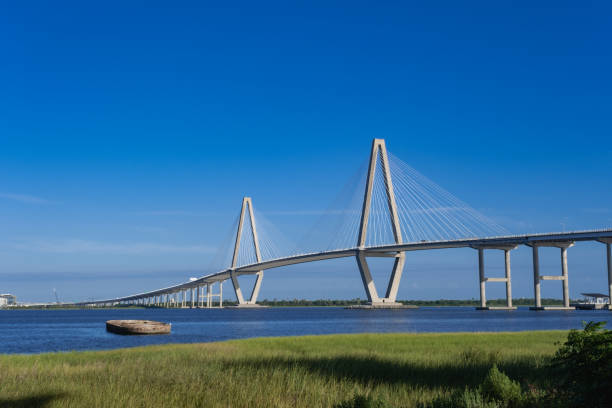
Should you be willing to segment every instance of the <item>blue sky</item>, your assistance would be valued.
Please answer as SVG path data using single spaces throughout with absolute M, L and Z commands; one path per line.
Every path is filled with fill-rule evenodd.
M 516 234 L 612 226 L 611 56 L 611 8 L 604 2 L 555 2 L 431 2 L 427 4 L 374 2 L 286 2 L 206 4 L 202 2 L 107 2 L 98 6 L 81 2 L 36 2 L 3 5 L 0 18 L 0 292 L 12 292 L 25 301 L 50 301 L 55 287 L 63 301 L 121 295 L 179 282 L 204 271 L 237 216 L 243 194 L 253 196 L 254 204 L 282 232 L 298 241 L 366 159 L 373 136 L 385 138 L 390 152 Z M 399 298 L 470 298 L 478 295 L 475 251 L 451 250 L 410 255 L 400 290 Z M 354 260 L 345 260 L 267 271 L 261 298 L 365 298 Z M 604 255 L 602 244 L 580 244 L 570 250 L 571 293 L 605 290 Z M 531 296 L 530 253 L 523 247 L 513 255 L 515 296 Z M 543 267 L 557 273 L 558 254 L 553 251 L 543 253 Z M 501 273 L 501 255 L 486 257 L 492 274 Z M 543 295 L 560 296 L 560 284 L 546 282 Z

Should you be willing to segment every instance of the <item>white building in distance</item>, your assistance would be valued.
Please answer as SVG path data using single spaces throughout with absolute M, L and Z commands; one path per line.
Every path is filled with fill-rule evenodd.
M 16 303 L 16 296 L 15 296 L 11 294 L 0 294 L 0 307 L 11 305 L 15 305 Z

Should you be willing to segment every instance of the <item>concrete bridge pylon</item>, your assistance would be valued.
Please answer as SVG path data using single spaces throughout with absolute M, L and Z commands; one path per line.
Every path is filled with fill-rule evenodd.
M 245 217 L 248 215 L 251 228 L 251 236 L 253 243 L 256 259 L 259 264 L 262 261 L 253 209 L 252 199 L 249 197 L 244 197 L 242 201 L 242 205 L 240 214 L 230 272 L 231 279 L 238 305 L 238 307 L 244 307 L 255 306 L 260 289 L 263 276 L 263 270 L 252 272 L 238 272 L 236 271 L 241 241 L 244 228 Z M 256 274 L 256 279 L 251 294 L 247 301 L 244 297 L 237 277 L 245 274 Z
M 380 160 L 385 186 L 385 193 L 395 244 L 403 244 L 402 235 L 393 186 L 387 151 L 384 139 L 374 139 L 372 145 L 363 203 L 357 247 L 357 262 L 368 300 L 373 307 L 398 305 L 396 299 L 405 261 L 405 252 L 400 251 L 374 255 L 370 252 L 365 252 L 367 234 L 371 208 L 375 176 L 378 161 Z M 395 260 L 384 298 L 380 297 L 373 280 L 367 260 L 367 256 L 381 256 L 394 257 Z

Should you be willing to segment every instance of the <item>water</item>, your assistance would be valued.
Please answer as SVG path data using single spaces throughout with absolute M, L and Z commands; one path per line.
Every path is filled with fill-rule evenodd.
M 394 332 L 414 333 L 426 332 L 516 331 L 581 328 L 581 321 L 610 321 L 612 314 L 608 311 L 554 311 L 536 312 L 523 308 L 513 311 L 479 311 L 469 307 L 429 308 L 394 310 L 348 310 L 341 308 L 306 308 L 216 309 L 120 309 L 80 310 L 0 310 L 0 331 L 2 338 L 0 345 L 0 353 L 33 353 L 57 351 L 110 349 L 154 344 L 206 342 L 253 337 L 375 332 L 379 333 Z M 112 319 L 149 319 L 172 323 L 172 333 L 168 335 L 146 336 L 123 336 L 107 333 L 105 329 L 105 321 Z

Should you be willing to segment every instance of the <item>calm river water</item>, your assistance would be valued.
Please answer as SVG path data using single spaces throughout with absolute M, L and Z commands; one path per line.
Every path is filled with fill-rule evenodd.
M 2 338 L 0 345 L 0 353 L 34 353 L 56 351 L 111 349 L 152 344 L 206 342 L 252 337 L 308 335 L 339 333 L 386 332 L 403 332 L 408 333 L 431 332 L 516 331 L 581 328 L 581 321 L 612 321 L 612 313 L 608 311 L 556 311 L 534 312 L 524 308 L 514 311 L 478 311 L 470 307 L 429 308 L 394 310 L 347 310 L 342 308 L 328 307 L 289 308 L 233 309 L 119 309 L 85 310 L 0 310 L 0 331 Z M 105 321 L 111 319 L 149 319 L 173 323 L 171 335 L 151 336 L 122 336 L 106 333 Z

